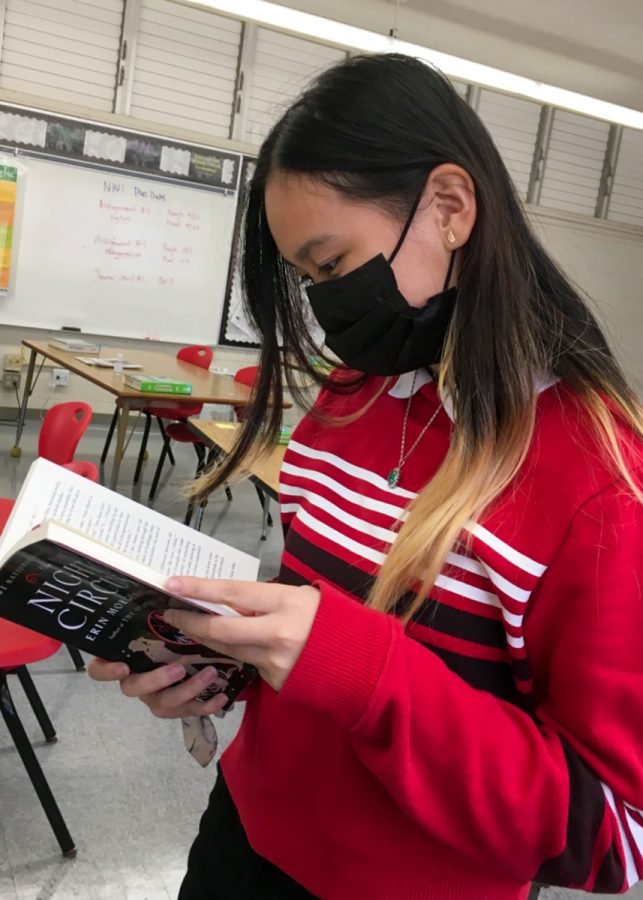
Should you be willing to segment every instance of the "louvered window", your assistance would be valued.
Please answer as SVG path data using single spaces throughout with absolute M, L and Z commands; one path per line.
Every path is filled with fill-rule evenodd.
M 138 118 L 227 138 L 230 134 L 242 29 L 241 22 L 196 8 L 162 0 L 142 0 L 133 72 L 129 114 Z
M 258 27 L 256 47 L 249 87 L 248 109 L 245 141 L 259 145 L 273 124 L 314 76 L 334 63 L 346 57 L 346 51 Z
M 123 12 L 123 0 L 6 0 L 5 21 L 0 64 L 0 88 L 58 101 L 77 104 L 109 113 L 113 108 Z
M 478 113 L 492 137 L 514 182 L 521 199 L 526 200 L 542 107 L 534 102 L 488 90 L 481 90 Z
M 623 132 L 616 166 L 607 218 L 643 226 L 643 132 L 625 128 Z
M 593 216 L 595 212 L 610 128 L 609 123 L 561 110 L 556 110 L 546 160 L 541 195 L 539 201 L 541 205 L 562 209 L 584 215 Z

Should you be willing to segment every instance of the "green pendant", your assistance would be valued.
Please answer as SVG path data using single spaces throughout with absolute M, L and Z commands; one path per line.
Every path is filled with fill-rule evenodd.
M 390 488 L 394 488 L 398 485 L 400 478 L 400 470 L 398 466 L 390 471 L 387 477 L 387 483 Z

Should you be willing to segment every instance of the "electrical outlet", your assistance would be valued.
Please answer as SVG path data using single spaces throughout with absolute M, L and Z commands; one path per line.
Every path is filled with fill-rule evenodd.
M 62 368 L 53 368 L 51 373 L 50 384 L 51 387 L 66 386 L 69 384 L 69 370 Z
M 3 372 L 21 372 L 23 363 L 22 355 L 19 353 L 5 353 L 3 361 Z
M 19 389 L 20 385 L 21 375 L 20 371 L 12 371 L 4 370 L 2 377 L 2 385 L 4 390 L 11 390 L 14 388 Z

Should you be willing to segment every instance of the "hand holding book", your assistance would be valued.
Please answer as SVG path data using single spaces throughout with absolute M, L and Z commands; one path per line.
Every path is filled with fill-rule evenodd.
M 239 660 L 256 668 L 264 680 L 277 692 L 281 689 L 297 661 L 310 634 L 320 601 L 320 591 L 312 586 L 296 586 L 246 581 L 216 580 L 182 576 L 170 578 L 165 587 L 173 594 L 212 604 L 225 604 L 242 614 L 234 617 L 208 616 L 189 609 L 167 609 L 163 620 L 202 645 Z
M 210 666 L 185 679 L 185 670 L 181 664 L 169 664 L 145 673 L 132 673 L 127 665 L 120 663 L 115 663 L 99 658 L 93 658 L 88 667 L 88 672 L 94 680 L 103 682 L 112 681 L 120 681 L 122 693 L 127 697 L 139 699 L 144 702 L 156 717 L 170 719 L 212 715 L 221 712 L 228 703 L 226 694 L 216 694 L 205 701 L 198 699 L 216 677 L 216 671 Z
M 167 591 L 199 600 L 204 605 L 226 603 L 242 614 L 237 617 L 220 617 L 173 609 L 164 613 L 164 619 L 183 633 L 215 651 L 230 655 L 257 668 L 264 679 L 277 691 L 282 687 L 305 645 L 319 605 L 319 590 L 308 586 L 298 587 L 269 583 L 174 577 L 167 582 Z M 224 700 L 215 697 L 203 703 L 197 699 L 206 685 L 198 679 L 202 673 L 180 684 L 182 673 L 171 665 L 143 674 L 128 674 L 128 668 L 94 659 L 89 668 L 90 675 L 98 681 L 119 680 L 124 695 L 142 700 L 158 718 L 176 718 L 214 713 L 224 708 Z

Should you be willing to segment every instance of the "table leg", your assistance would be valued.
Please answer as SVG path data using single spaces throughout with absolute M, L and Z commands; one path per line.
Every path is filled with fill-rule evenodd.
M 267 531 L 270 508 L 270 498 L 268 494 L 264 494 L 263 504 L 262 523 L 262 527 L 261 540 L 264 541 L 267 539 Z
M 11 457 L 19 457 L 21 454 L 20 442 L 25 420 L 27 406 L 32 386 L 33 376 L 37 353 L 35 350 L 31 350 L 26 379 L 22 397 L 18 419 L 16 434 L 15 443 L 10 452 Z
M 124 451 L 130 407 L 130 400 L 124 399 L 121 404 L 117 429 L 116 445 L 110 483 L 110 489 L 115 490 L 117 486 L 119 471 L 122 458 Z

